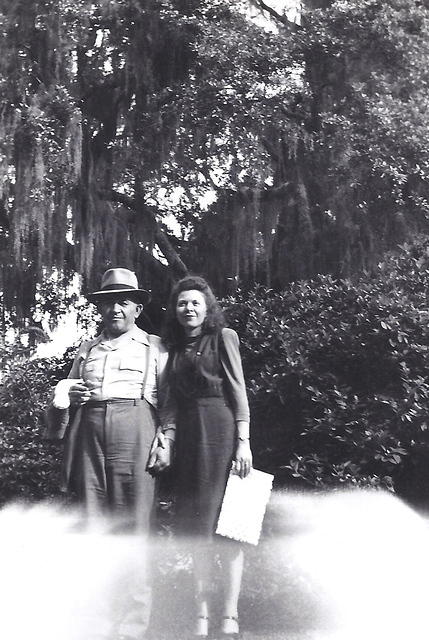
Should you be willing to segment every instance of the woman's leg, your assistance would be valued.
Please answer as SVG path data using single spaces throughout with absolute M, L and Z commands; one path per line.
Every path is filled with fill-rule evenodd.
M 233 634 L 238 633 L 239 629 L 238 624 L 238 600 L 240 595 L 243 567 L 244 556 L 242 547 L 237 543 L 225 541 L 220 546 L 220 555 L 224 584 L 224 593 L 222 617 L 221 632 L 228 634 Z
M 194 631 L 195 635 L 204 637 L 208 635 L 209 617 L 209 609 L 208 598 L 212 573 L 213 559 L 213 551 L 209 545 L 199 544 L 193 552 L 193 561 L 195 589 L 196 619 Z

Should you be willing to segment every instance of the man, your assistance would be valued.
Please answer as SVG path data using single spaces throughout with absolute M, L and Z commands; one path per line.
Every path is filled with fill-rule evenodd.
M 82 343 L 75 358 L 67 382 L 61 381 L 57 386 L 52 408 L 49 413 L 50 436 L 57 425 L 64 432 L 65 419 L 58 421 L 69 408 L 78 410 L 66 429 L 64 465 L 66 487 L 74 491 L 90 519 L 101 515 L 109 517 L 121 530 L 147 534 L 149 530 L 154 496 L 154 473 L 169 465 L 174 431 L 170 426 L 166 434 L 156 430 L 155 418 L 162 371 L 166 362 L 167 354 L 158 336 L 150 335 L 138 328 L 135 323 L 150 298 L 149 292 L 139 288 L 135 274 L 127 269 L 115 268 L 104 272 L 100 290 L 89 295 L 88 300 L 96 304 L 102 316 L 104 328 L 97 338 Z M 137 604 L 120 626 L 115 637 L 140 638 L 147 627 L 150 589 L 142 570 L 134 599 Z M 69 400 L 64 402 L 59 399 L 66 385 Z M 109 637 L 110 630 L 104 636 L 99 626 L 99 637 Z

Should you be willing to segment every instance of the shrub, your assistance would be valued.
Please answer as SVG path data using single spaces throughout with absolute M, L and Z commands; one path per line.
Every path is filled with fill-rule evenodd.
M 429 239 L 420 239 L 413 244 L 403 246 L 379 265 L 376 274 L 363 276 L 355 282 L 323 276 L 313 280 L 293 284 L 280 294 L 261 287 L 247 294 L 241 293 L 227 301 L 230 325 L 239 332 L 252 412 L 252 431 L 257 465 L 275 472 L 280 480 L 287 482 L 296 481 L 314 486 L 363 485 L 405 488 L 400 479 L 426 448 L 429 416 L 429 317 L 427 301 L 429 278 Z
M 61 358 L 37 359 L 24 361 L 19 358 L 14 362 L 9 362 L 8 371 L 0 388 L 0 474 L 2 481 L 0 488 L 0 505 L 12 499 L 30 500 L 37 499 L 51 499 L 59 496 L 62 445 L 43 441 L 43 413 L 47 403 L 51 389 L 58 380 L 66 376 L 70 367 L 72 351 L 70 350 Z
M 422 496 L 429 486 L 429 316 L 427 301 L 429 278 L 429 240 L 424 238 L 402 247 L 380 264 L 375 274 L 363 276 L 356 281 L 336 280 L 328 276 L 293 284 L 281 293 L 259 288 L 226 300 L 229 323 L 240 334 L 242 354 L 252 413 L 252 435 L 256 466 L 274 472 L 279 483 L 295 483 L 318 487 L 346 485 L 384 487 L 415 497 L 421 481 Z M 13 498 L 34 499 L 58 496 L 61 447 L 44 442 L 41 437 L 42 415 L 51 387 L 69 371 L 72 353 L 68 352 L 63 358 L 18 362 L 13 365 L 0 388 L 0 472 L 3 482 L 0 491 L 0 503 Z

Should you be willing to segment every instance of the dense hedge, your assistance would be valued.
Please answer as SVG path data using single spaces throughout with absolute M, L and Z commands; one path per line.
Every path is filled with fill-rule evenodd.
M 263 288 L 239 295 L 226 301 L 230 323 L 239 332 L 252 412 L 252 434 L 257 466 L 275 472 L 279 483 L 295 482 L 310 486 L 365 485 L 395 488 L 414 497 L 420 491 L 425 496 L 429 482 L 429 318 L 427 299 L 429 280 L 429 239 L 420 239 L 413 244 L 406 245 L 379 265 L 378 272 L 355 281 L 335 281 L 327 276 L 294 284 L 280 294 Z M 18 496 L 23 498 L 50 497 L 58 494 L 60 447 L 41 441 L 41 416 L 50 388 L 68 370 L 71 354 L 67 353 L 62 359 L 34 360 L 14 366 L 0 388 L 0 502 Z
M 62 358 L 39 359 L 23 361 L 20 357 L 14 362 L 9 363 L 8 371 L 0 388 L 0 505 L 9 500 L 27 500 L 60 498 L 60 470 L 62 450 L 61 444 L 54 444 L 43 440 L 43 415 L 51 389 L 57 381 L 67 375 L 70 366 L 73 350 L 68 350 Z
M 328 276 L 294 284 L 280 294 L 266 289 L 259 289 L 230 300 L 229 319 L 241 336 L 243 358 L 253 412 L 253 434 L 258 464 L 277 473 L 285 481 L 297 480 L 315 486 L 350 484 L 395 487 L 415 493 L 418 467 L 427 466 L 425 453 L 429 423 L 429 317 L 427 295 L 429 280 L 429 240 L 421 239 L 410 245 L 406 245 L 379 265 L 377 273 L 352 282 L 347 280 L 335 281 Z

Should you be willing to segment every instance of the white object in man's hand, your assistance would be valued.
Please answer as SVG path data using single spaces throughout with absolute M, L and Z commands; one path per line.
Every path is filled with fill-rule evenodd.
M 64 410 L 69 408 L 71 400 L 69 393 L 71 388 L 78 384 L 84 383 L 82 379 L 74 379 L 68 378 L 59 381 L 56 386 L 54 390 L 53 405 L 55 408 Z

